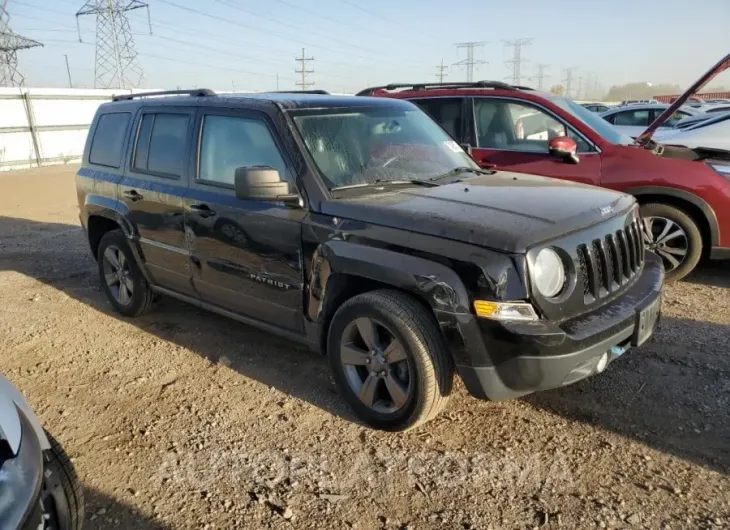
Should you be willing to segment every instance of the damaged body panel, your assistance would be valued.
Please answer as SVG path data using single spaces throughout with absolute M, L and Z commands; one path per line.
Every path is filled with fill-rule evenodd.
M 328 355 L 346 396 L 367 421 L 403 427 L 418 418 L 420 374 L 433 369 L 445 396 L 455 366 L 474 396 L 502 399 L 564 384 L 603 370 L 598 361 L 610 346 L 646 340 L 654 328 L 662 276 L 661 262 L 643 251 L 634 198 L 609 190 L 527 175 L 482 170 L 429 117 L 409 102 L 376 98 L 352 98 L 307 94 L 265 94 L 221 97 L 198 91 L 191 97 L 161 98 L 152 105 L 133 97 L 99 107 L 77 182 L 81 219 L 98 262 L 102 284 L 116 310 L 131 317 L 149 309 L 152 293 L 164 294 L 300 342 Z M 119 167 L 111 170 L 92 157 L 97 130 L 105 115 L 129 113 L 129 131 L 118 140 Z M 442 356 L 434 368 L 416 356 L 416 346 L 429 358 Z M 639 338 L 641 306 L 653 307 Z M 155 154 L 157 126 L 161 127 L 166 149 Z M 128 260 L 136 263 L 138 270 L 123 267 Z M 178 148 L 179 157 L 164 156 Z

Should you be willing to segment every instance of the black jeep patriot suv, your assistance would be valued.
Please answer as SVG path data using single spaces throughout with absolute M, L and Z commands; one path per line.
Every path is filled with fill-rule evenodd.
M 274 93 L 218 96 L 207 89 L 121 96 L 99 108 L 90 130 L 77 183 L 81 221 L 98 264 L 102 286 L 117 312 L 131 317 L 149 310 L 158 294 L 168 295 L 301 342 L 327 354 L 343 397 L 361 419 L 374 427 L 393 430 L 410 428 L 435 416 L 445 405 L 456 369 L 472 396 L 499 400 L 566 385 L 600 372 L 630 347 L 640 345 L 651 336 L 659 316 L 663 270 L 661 260 L 643 248 L 636 202 L 631 196 L 590 186 L 522 174 L 482 170 L 429 116 L 407 101 L 386 98 L 336 97 L 321 93 Z

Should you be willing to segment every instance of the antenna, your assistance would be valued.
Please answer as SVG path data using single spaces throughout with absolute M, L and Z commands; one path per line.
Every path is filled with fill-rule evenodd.
M 12 31 L 9 26 L 9 15 L 6 10 L 7 0 L 5 0 L 0 7 L 0 86 L 18 87 L 24 85 L 24 76 L 18 71 L 18 67 L 17 51 L 42 46 L 40 42 L 20 36 Z
M 512 65 L 512 74 L 511 79 L 513 85 L 521 85 L 521 64 L 527 60 L 522 59 L 521 53 L 522 47 L 531 44 L 533 39 L 527 38 L 519 38 L 521 39 L 508 40 L 504 41 L 506 47 L 513 47 L 513 56 L 512 60 L 506 61 L 504 65 Z
M 474 65 L 487 64 L 487 62 L 475 59 L 474 55 L 475 49 L 484 47 L 485 41 L 480 41 L 478 42 L 467 42 L 454 44 L 459 49 L 466 49 L 467 53 L 467 58 L 454 64 L 455 66 L 464 67 L 466 68 L 467 82 L 472 82 L 474 75 Z
M 77 28 L 79 32 L 79 42 L 82 42 L 79 24 L 79 17 L 94 14 L 96 21 L 95 88 L 135 88 L 141 84 L 143 76 L 127 14 L 130 10 L 147 9 L 149 31 L 152 35 L 149 5 L 138 0 L 88 0 L 76 14 Z

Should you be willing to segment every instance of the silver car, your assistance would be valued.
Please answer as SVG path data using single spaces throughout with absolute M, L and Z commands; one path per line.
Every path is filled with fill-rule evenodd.
M 618 128 L 622 132 L 634 138 L 641 134 L 647 127 L 669 107 L 669 104 L 657 103 L 650 104 L 639 104 L 623 106 L 614 108 L 600 114 L 601 117 Z M 683 106 L 674 113 L 674 115 L 661 125 L 661 128 L 673 128 L 677 122 L 684 118 L 702 113 L 702 111 L 688 106 Z
M 55 530 L 80 530 L 83 524 L 84 504 L 82 486 L 68 457 L 53 437 L 44 430 L 35 414 L 22 395 L 5 376 L 0 375 L 0 530 L 34 530 L 51 528 Z

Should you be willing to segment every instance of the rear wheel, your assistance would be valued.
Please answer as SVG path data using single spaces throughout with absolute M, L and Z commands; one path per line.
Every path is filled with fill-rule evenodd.
M 695 268 L 701 257 L 703 245 L 702 236 L 697 225 L 687 213 L 680 209 L 666 204 L 656 203 L 650 203 L 641 206 L 641 213 L 644 230 L 644 241 L 647 248 L 661 257 L 664 263 L 667 281 L 676 281 L 686 276 Z
M 410 429 L 436 416 L 446 404 L 453 383 L 453 365 L 437 324 L 430 313 L 411 296 L 396 291 L 380 290 L 355 296 L 340 306 L 331 323 L 328 338 L 328 355 L 335 378 L 345 399 L 358 417 L 374 428 L 396 431 Z

